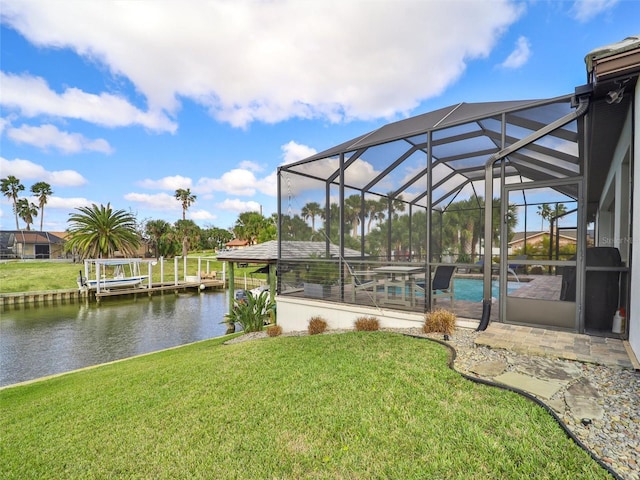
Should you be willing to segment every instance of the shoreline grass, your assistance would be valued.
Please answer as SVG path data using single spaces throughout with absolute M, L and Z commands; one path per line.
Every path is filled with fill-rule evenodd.
M 544 409 L 514 393 L 467 381 L 447 367 L 448 350 L 436 343 L 386 332 L 353 332 L 344 334 L 273 338 L 222 346 L 224 339 L 215 339 L 0 391 L 1 416 L 0 473 L 1 478 L 285 478 L 445 478 L 454 479 L 519 478 L 608 478 L 608 474 L 569 438 Z

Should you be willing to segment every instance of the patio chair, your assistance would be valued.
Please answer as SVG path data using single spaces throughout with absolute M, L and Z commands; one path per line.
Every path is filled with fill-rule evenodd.
M 375 291 L 377 280 L 375 279 L 374 272 L 368 271 L 353 271 L 349 268 L 352 280 L 352 300 L 355 304 L 356 300 L 356 296 L 358 291 L 369 291 L 373 292 L 375 297 Z
M 517 263 L 517 261 L 520 260 L 526 260 L 528 259 L 528 255 L 517 255 L 511 261 L 516 263 L 513 263 L 508 265 L 509 269 L 510 270 L 514 272 L 514 273 L 520 271 L 524 272 L 526 266 L 522 264 Z
M 484 259 L 481 259 L 475 263 L 475 267 L 472 267 L 473 269 L 482 273 L 484 272 Z M 492 275 L 497 275 L 499 272 L 499 265 L 493 263 L 491 267 Z
M 435 304 L 438 299 L 449 298 L 451 303 L 451 309 L 454 305 L 454 289 L 453 274 L 455 273 L 456 267 L 452 265 L 440 265 L 436 267 L 432 281 L 431 304 Z
M 436 267 L 432 280 L 431 303 L 432 307 L 438 299 L 449 298 L 451 303 L 451 309 L 454 305 L 454 288 L 453 275 L 456 270 L 456 266 L 450 265 L 440 265 Z M 415 286 L 417 292 L 424 294 L 425 290 L 425 283 L 419 281 Z

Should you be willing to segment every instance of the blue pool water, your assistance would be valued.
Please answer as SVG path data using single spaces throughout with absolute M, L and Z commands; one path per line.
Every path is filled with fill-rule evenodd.
M 481 302 L 483 299 L 483 281 L 480 279 L 454 278 L 454 296 L 455 300 L 461 300 L 473 302 Z M 492 297 L 499 298 L 499 284 L 497 280 L 492 280 Z M 520 287 L 521 283 L 509 281 L 507 287 L 508 294 Z M 378 291 L 382 293 L 385 289 L 382 287 L 378 287 Z M 396 293 L 399 294 L 401 292 L 400 287 L 396 287 Z M 421 296 L 422 294 L 418 292 L 416 296 Z
M 479 279 L 454 278 L 454 298 L 457 300 L 462 300 L 474 302 L 481 302 L 483 298 L 483 281 Z M 499 296 L 499 290 L 498 281 L 494 280 L 492 283 L 492 296 L 498 298 Z M 509 293 L 516 289 L 521 285 L 517 282 L 508 282 L 507 289 L 508 293 Z

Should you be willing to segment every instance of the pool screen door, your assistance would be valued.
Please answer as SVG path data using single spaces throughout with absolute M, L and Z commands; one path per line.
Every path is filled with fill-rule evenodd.
M 502 223 L 499 258 L 500 300 L 501 319 L 506 323 L 581 331 L 580 309 L 582 288 L 581 259 L 577 252 L 584 252 L 587 239 L 586 225 L 582 219 L 582 181 L 573 177 L 570 184 L 566 181 L 530 182 L 505 187 L 502 205 Z M 510 227 L 507 219 L 512 218 Z

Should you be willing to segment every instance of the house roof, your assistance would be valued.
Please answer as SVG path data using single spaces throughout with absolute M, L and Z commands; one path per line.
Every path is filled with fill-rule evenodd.
M 278 242 L 274 240 L 233 251 L 217 254 L 217 260 L 227 261 L 253 263 L 275 263 L 278 259 Z M 283 241 L 281 260 L 294 259 L 301 259 L 324 256 L 327 246 L 326 242 L 316 241 Z M 339 247 L 333 244 L 329 244 L 329 250 L 332 258 L 337 258 L 339 255 Z M 360 253 L 354 250 L 345 248 L 345 256 L 360 256 Z
M 558 233 L 557 229 L 553 235 L 558 235 L 561 237 L 573 240 L 577 239 L 577 233 L 575 229 L 561 229 Z M 527 240 L 538 237 L 545 234 L 549 235 L 549 231 L 531 231 L 526 233 Z M 525 232 L 515 232 L 512 240 L 507 243 L 511 244 L 519 242 L 524 241 L 525 236 Z
M 15 242 L 25 244 L 40 244 L 44 243 L 51 244 L 62 244 L 66 241 L 56 234 L 51 232 L 20 230 L 13 231 L 2 231 L 3 236 L 7 236 L 15 238 Z
M 249 245 L 249 240 L 233 239 L 232 240 L 226 243 L 225 245 L 230 247 L 239 246 L 245 246 Z

